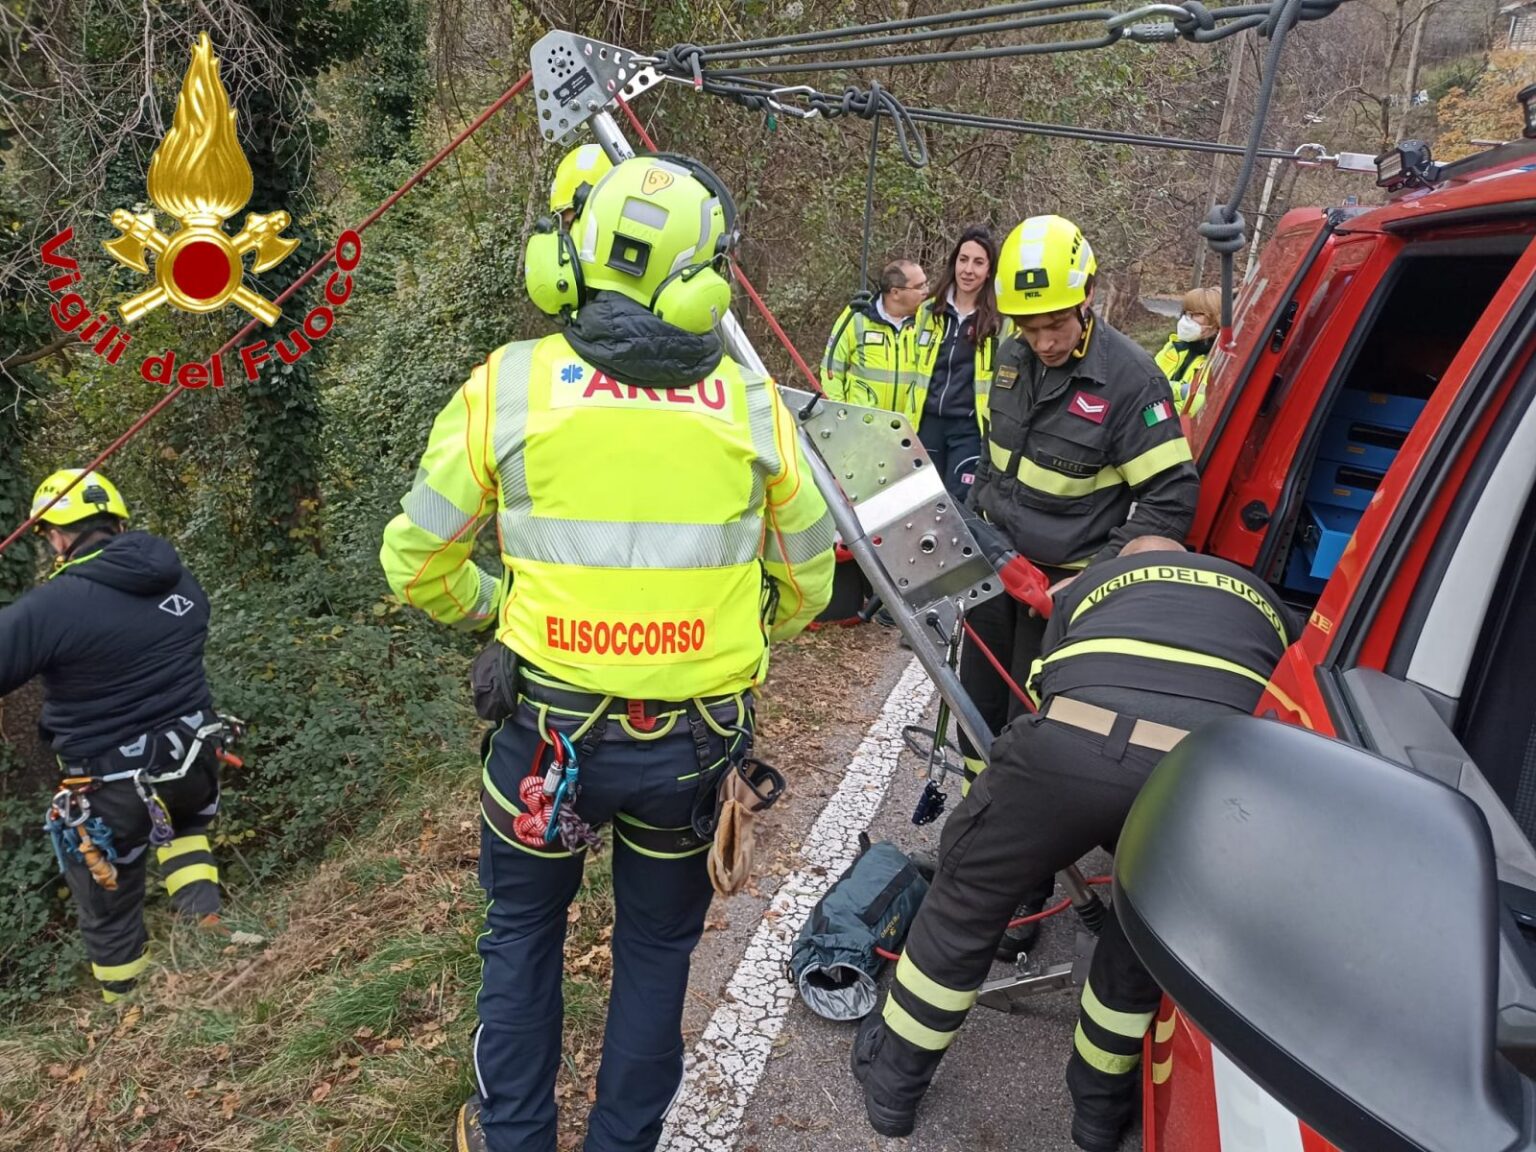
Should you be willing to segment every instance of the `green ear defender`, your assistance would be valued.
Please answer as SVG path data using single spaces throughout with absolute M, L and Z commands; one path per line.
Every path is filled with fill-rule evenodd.
M 538 220 L 525 246 L 524 273 L 525 287 L 532 302 L 543 312 L 553 317 L 562 317 L 581 306 L 585 295 L 585 284 L 575 243 L 555 218 L 545 217 Z
M 736 207 L 728 190 L 716 174 L 701 162 L 679 154 L 658 153 L 655 157 L 684 167 L 718 202 L 723 225 L 711 252 L 694 254 L 700 260 L 675 269 L 656 287 L 648 307 L 659 319 L 690 332 L 700 334 L 711 331 L 727 314 L 731 303 L 730 256 L 738 240 Z

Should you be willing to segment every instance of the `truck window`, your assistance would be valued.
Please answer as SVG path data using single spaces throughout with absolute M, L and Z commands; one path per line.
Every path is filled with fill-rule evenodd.
M 1426 694 L 1527 838 L 1536 841 L 1536 707 L 1529 661 L 1536 648 L 1536 400 L 1536 362 L 1531 361 L 1527 334 L 1510 337 L 1519 365 L 1511 394 L 1466 472 L 1426 559 L 1390 573 L 1389 580 L 1413 588 L 1418 605 L 1404 614 L 1388 666 Z
M 1331 394 L 1296 461 L 1283 527 L 1270 538 L 1266 571 L 1295 605 L 1310 608 L 1333 572 L 1362 514 L 1435 388 L 1524 248 L 1523 236 L 1516 246 L 1469 252 L 1436 245 L 1434 251 L 1406 252 L 1386 278 L 1367 329 L 1341 362 Z
M 1536 500 L 1528 499 L 1483 625 L 1453 730 L 1529 839 L 1536 841 L 1536 699 L 1529 667 L 1532 652 L 1536 652 L 1536 533 Z

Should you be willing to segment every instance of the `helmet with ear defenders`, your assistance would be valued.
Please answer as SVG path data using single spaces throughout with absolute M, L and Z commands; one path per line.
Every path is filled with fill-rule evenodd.
M 707 167 L 686 157 L 658 154 L 626 159 L 600 180 L 581 204 L 577 235 L 586 291 L 611 290 L 629 297 L 669 323 L 694 333 L 708 332 L 725 314 L 730 304 L 728 256 L 735 243 L 735 206 L 723 184 Z
M 700 333 L 709 331 L 723 319 L 731 304 L 730 255 L 739 241 L 736 206 L 728 190 L 716 174 L 702 162 L 678 154 L 658 153 L 657 157 L 685 167 L 696 180 L 706 188 L 719 203 L 724 225 L 707 259 L 699 260 L 700 253 L 694 254 L 693 262 L 674 268 L 653 292 L 648 308 L 659 318 L 689 332 Z
M 532 303 L 547 315 L 559 317 L 581 306 L 585 295 L 585 284 L 581 265 L 574 240 L 555 218 L 545 217 L 538 220 L 525 246 L 524 263 L 525 286 Z

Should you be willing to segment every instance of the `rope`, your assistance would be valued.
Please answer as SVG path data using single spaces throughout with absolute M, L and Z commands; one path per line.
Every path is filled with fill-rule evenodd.
M 1256 167 L 1259 147 L 1277 80 L 1279 58 L 1288 34 L 1300 17 L 1307 0 L 1281 0 L 1264 32 L 1270 42 L 1247 144 L 1233 192 L 1226 204 L 1214 206 L 1197 230 L 1221 261 L 1222 306 L 1221 327 L 1226 331 L 1231 329 L 1235 254 L 1245 246 L 1246 223 L 1239 209 Z
M 352 230 L 361 233 L 374 223 L 402 197 L 488 121 L 490 117 L 531 84 L 533 75 L 530 71 L 514 84 Z M 42 516 L 79 483 L 85 475 L 97 469 L 126 444 L 187 389 L 185 385 L 179 385 L 153 405 L 50 500 L 32 514 L 0 543 L 1 554 L 38 522 Z M 278 308 L 334 259 L 334 248 L 297 277 L 273 302 Z M 221 357 L 257 328 L 262 322 L 253 318 L 223 344 L 210 358 Z
M 1023 705 L 1028 712 L 1033 713 L 1037 711 L 1036 704 L 1017 684 L 995 655 L 977 633 L 968 620 L 962 624 L 968 640 L 975 645 L 978 650 L 998 674 L 1012 693 Z
M 909 108 L 881 88 L 879 115 L 892 103 L 900 108 L 903 120 L 918 124 L 1000 131 L 1121 146 L 1145 147 L 1201 153 L 1246 156 L 1247 146 L 1176 137 L 1080 127 L 929 108 Z M 703 90 L 753 111 L 790 113 L 800 118 L 824 117 L 832 119 L 844 114 L 843 107 L 864 108 L 873 96 L 852 87 L 836 97 L 805 85 L 788 91 L 760 81 L 722 82 L 709 77 Z M 1282 149 L 1258 148 L 1257 158 L 1316 163 L 1315 159 Z M 805 110 L 782 102 L 792 95 L 805 100 Z
M 1136 43 L 1168 43 L 1181 38 L 1196 43 L 1209 43 L 1255 28 L 1264 36 L 1283 35 L 1289 23 L 1281 17 L 1288 0 L 1211 9 L 1198 0 L 1179 3 L 1153 3 L 1122 13 L 1105 8 L 1082 10 L 1070 0 L 1033 0 L 979 9 L 703 47 L 690 43 L 677 44 L 648 59 L 662 73 L 691 81 L 697 89 L 704 87 L 711 74 L 704 72 L 705 65 L 726 64 L 716 77 L 837 71 L 853 68 L 912 65 L 1090 50 L 1111 46 L 1124 39 Z M 1101 33 L 1072 40 L 946 51 L 732 67 L 737 61 L 864 51 L 940 39 L 948 40 L 1049 27 L 1100 22 Z M 1301 0 L 1295 19 L 1316 20 L 1331 14 L 1343 0 Z M 1020 19 L 996 20 L 1011 15 Z
M 858 279 L 855 292 L 867 291 L 869 283 L 869 259 L 872 240 L 872 228 L 880 119 L 877 115 L 871 121 L 862 233 L 862 239 Z
M 931 124 L 1011 132 L 1019 134 L 1079 140 L 1092 143 L 1155 148 L 1212 154 L 1245 155 L 1245 146 L 1185 138 L 1088 128 L 956 112 L 940 109 L 908 109 L 909 114 L 915 121 Z M 1293 151 L 1262 148 L 1257 151 L 1260 158 L 1300 162 L 1302 158 Z
M 1062 913 L 1072 906 L 1071 896 L 1065 898 L 1037 913 L 1010 919 L 1006 929 L 1012 929 L 1053 917 Z M 874 950 L 875 954 L 885 960 L 896 961 L 900 959 L 900 953 L 892 951 L 876 946 Z M 1088 878 L 1085 882 L 1091 886 L 1105 886 L 1112 883 L 1113 877 L 1107 875 Z

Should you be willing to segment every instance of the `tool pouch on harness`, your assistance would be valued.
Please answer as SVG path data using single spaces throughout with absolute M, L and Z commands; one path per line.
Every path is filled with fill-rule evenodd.
M 470 676 L 471 691 L 477 716 L 488 723 L 497 724 L 514 714 L 518 705 L 518 674 L 519 660 L 517 654 L 498 640 L 493 639 L 478 655 L 472 665 Z
M 885 961 L 874 949 L 898 952 L 929 886 L 909 857 L 887 841 L 871 845 L 864 834 L 860 834 L 861 853 L 813 909 L 792 948 L 788 972 L 806 1003 L 817 1014 L 831 1020 L 857 1020 L 870 1013 L 877 1000 L 876 978 Z
M 707 859 L 709 877 L 716 892 L 723 896 L 733 895 L 743 887 L 750 877 L 754 854 L 754 823 L 756 814 L 771 806 L 784 793 L 785 780 L 775 768 L 763 762 L 748 757 L 730 765 L 717 787 L 714 837 Z

